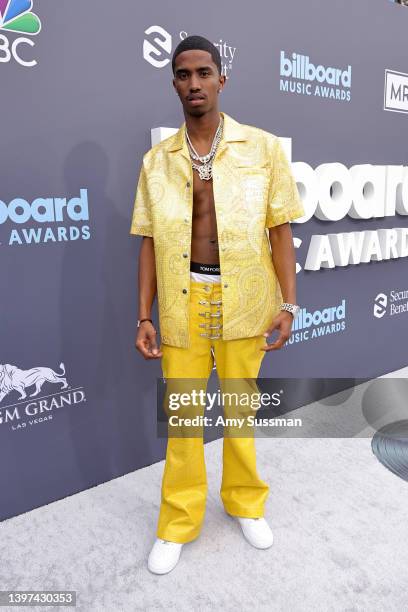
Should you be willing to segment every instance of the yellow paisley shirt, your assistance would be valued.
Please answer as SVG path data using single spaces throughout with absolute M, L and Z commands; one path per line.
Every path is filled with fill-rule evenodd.
M 213 164 L 213 187 L 218 237 L 222 296 L 223 319 L 222 338 L 228 340 L 262 335 L 278 312 L 283 298 L 272 260 L 268 228 L 302 217 L 305 213 L 290 166 L 277 136 L 254 126 L 241 124 L 225 113 L 221 113 L 224 118 L 224 129 Z M 130 234 L 153 237 L 155 256 L 160 333 L 162 343 L 184 348 L 190 347 L 189 328 L 190 264 L 193 200 L 193 173 L 185 136 L 185 122 L 178 132 L 155 145 L 144 155 L 139 177 L 131 225 Z

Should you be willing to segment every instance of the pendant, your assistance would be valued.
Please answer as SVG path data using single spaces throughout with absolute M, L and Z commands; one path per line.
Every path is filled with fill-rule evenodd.
M 209 180 L 212 178 L 212 174 L 211 170 L 212 170 L 211 166 L 205 164 L 199 167 L 198 168 L 199 175 L 201 180 Z

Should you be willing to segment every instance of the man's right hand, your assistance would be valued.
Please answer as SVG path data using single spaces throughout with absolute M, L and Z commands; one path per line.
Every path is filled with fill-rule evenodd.
M 158 348 L 156 340 L 156 331 L 154 327 L 150 321 L 145 321 L 141 323 L 139 328 L 138 328 L 136 337 L 135 344 L 136 349 L 142 354 L 145 359 L 154 359 L 161 358 L 163 355 L 162 351 Z

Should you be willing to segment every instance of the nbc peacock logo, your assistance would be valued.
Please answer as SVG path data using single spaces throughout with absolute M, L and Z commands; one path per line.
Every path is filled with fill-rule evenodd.
M 31 12 L 32 6 L 32 0 L 0 0 L 0 29 L 6 30 L 19 33 L 34 35 L 38 34 L 41 29 L 41 22 L 37 15 Z
M 20 46 L 24 44 L 34 48 L 34 43 L 31 38 L 24 36 L 19 36 L 9 41 L 7 34 L 27 35 L 32 36 L 37 35 L 41 29 L 41 22 L 38 16 L 32 12 L 33 5 L 32 0 L 0 0 L 0 63 L 8 63 L 12 58 L 19 64 L 25 67 L 32 67 L 38 63 L 34 60 L 28 60 L 20 54 Z

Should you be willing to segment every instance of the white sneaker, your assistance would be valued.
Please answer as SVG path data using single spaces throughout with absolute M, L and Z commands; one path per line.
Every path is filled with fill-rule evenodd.
M 152 572 L 158 574 L 164 574 L 170 572 L 177 564 L 179 560 L 183 544 L 169 541 L 157 538 L 152 548 L 148 558 L 148 569 Z
M 249 543 L 256 548 L 265 549 L 273 545 L 273 533 L 265 518 L 250 518 L 234 516 L 232 517 L 237 520 L 241 527 L 244 536 Z

